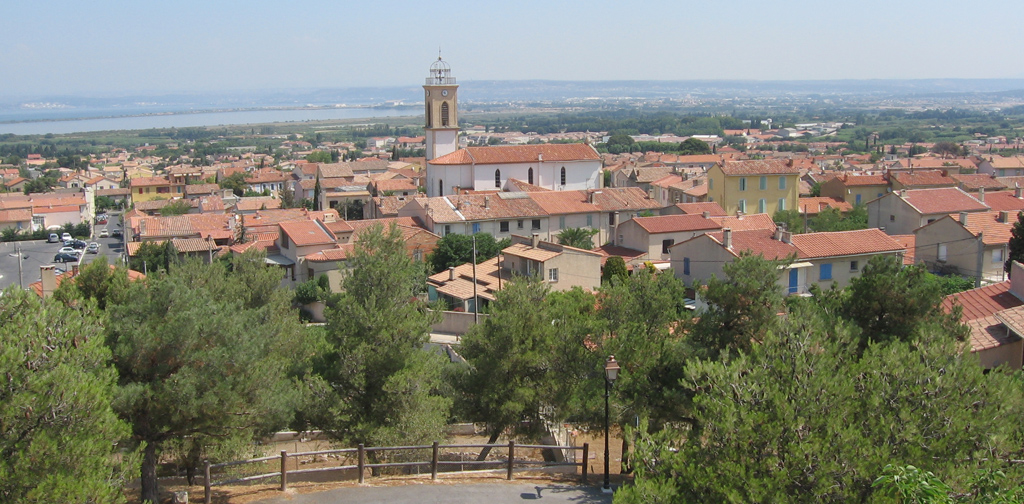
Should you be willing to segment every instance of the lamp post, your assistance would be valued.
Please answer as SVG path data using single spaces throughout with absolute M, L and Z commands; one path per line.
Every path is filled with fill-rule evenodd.
M 609 405 L 610 389 L 617 377 L 620 367 L 613 355 L 609 355 L 604 368 L 605 374 L 605 432 L 604 467 L 604 477 L 603 492 L 608 493 L 612 493 L 612 489 L 610 483 L 610 474 L 609 469 L 610 459 L 609 436 L 609 422 L 610 412 Z

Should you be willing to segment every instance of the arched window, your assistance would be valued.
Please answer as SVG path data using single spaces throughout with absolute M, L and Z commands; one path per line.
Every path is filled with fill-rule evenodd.
M 531 166 L 528 170 L 528 183 L 532 185 L 534 184 L 534 172 L 532 167 Z
M 495 186 L 496 188 L 500 188 L 501 186 L 500 169 L 496 169 L 495 172 Z
M 449 107 L 447 102 L 443 102 L 441 106 L 441 122 L 443 127 L 449 126 Z
M 444 190 L 443 179 L 439 179 L 439 192 L 438 196 L 444 196 Z
M 433 125 L 431 121 L 432 117 L 431 105 L 433 105 L 429 102 L 427 102 L 425 114 L 425 120 L 427 129 L 428 128 L 432 127 Z
M 566 184 L 566 170 L 564 166 L 561 168 L 560 177 L 560 184 L 563 186 L 567 185 Z

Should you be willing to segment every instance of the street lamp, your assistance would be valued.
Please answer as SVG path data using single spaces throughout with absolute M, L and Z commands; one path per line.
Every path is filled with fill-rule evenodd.
M 620 367 L 613 355 L 609 355 L 604 368 L 605 374 L 605 439 L 604 462 L 604 476 L 603 493 L 612 493 L 612 489 L 610 485 L 610 476 L 609 469 L 610 459 L 609 436 L 609 420 L 610 414 L 609 405 L 610 389 L 617 377 Z

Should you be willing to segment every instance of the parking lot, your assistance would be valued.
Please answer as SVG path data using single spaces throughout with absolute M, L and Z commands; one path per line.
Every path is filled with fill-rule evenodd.
M 99 243 L 99 253 L 92 254 L 83 253 L 78 263 L 56 263 L 52 261 L 63 243 L 48 243 L 44 240 L 9 242 L 0 243 L 0 289 L 4 289 L 11 285 L 22 285 L 27 288 L 29 284 L 40 280 L 40 267 L 44 265 L 54 265 L 61 270 L 70 270 L 74 264 L 85 265 L 102 256 L 106 257 L 109 264 L 121 264 L 124 249 L 122 238 L 99 238 L 100 231 L 105 228 L 111 231 L 119 227 L 112 218 L 108 225 L 96 225 L 94 229 L 94 237 L 83 241 Z M 19 247 L 21 252 L 21 274 L 19 280 L 19 264 L 18 251 Z

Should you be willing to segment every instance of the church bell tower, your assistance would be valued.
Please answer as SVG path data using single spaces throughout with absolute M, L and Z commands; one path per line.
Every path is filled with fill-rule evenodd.
M 426 151 L 425 156 L 428 161 L 453 152 L 458 149 L 458 127 L 457 84 L 455 78 L 451 76 L 450 67 L 439 55 L 438 59 L 431 65 L 429 74 L 423 87 L 425 92 L 425 139 Z

